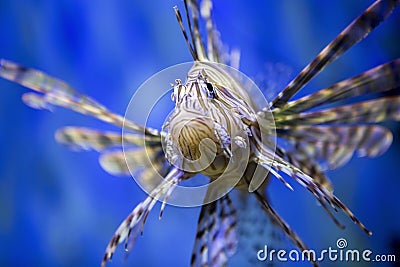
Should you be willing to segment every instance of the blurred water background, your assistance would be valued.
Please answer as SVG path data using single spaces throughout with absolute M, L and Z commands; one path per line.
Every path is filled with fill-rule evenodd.
M 56 144 L 53 133 L 60 127 L 68 125 L 85 126 L 111 130 L 116 128 L 58 107 L 54 113 L 32 110 L 19 100 L 26 89 L 0 79 L 0 266 L 99 266 L 105 248 L 118 224 L 145 195 L 132 179 L 114 177 L 104 172 L 98 164 L 97 153 L 78 153 Z M 192 60 L 171 8 L 178 4 L 183 11 L 182 1 L 65 1 L 1 0 L 0 5 L 0 57 L 43 70 L 66 81 L 79 90 L 90 95 L 116 112 L 123 113 L 132 94 L 151 75 L 171 65 Z M 282 76 L 294 77 L 311 59 L 353 19 L 373 1 L 319 1 L 315 0 L 249 1 L 232 0 L 215 2 L 215 19 L 225 44 L 242 50 L 241 70 L 250 77 L 277 79 L 276 73 L 271 71 L 271 65 L 285 70 Z M 399 123 L 384 123 L 394 131 L 394 143 L 387 153 L 376 159 L 353 159 L 345 167 L 329 173 L 335 186 L 335 192 L 374 233 L 370 238 L 342 214 L 337 215 L 347 227 L 344 231 L 335 226 L 310 194 L 298 186 L 291 192 L 278 183 L 273 182 L 269 190 L 274 206 L 313 249 L 320 250 L 335 245 L 337 238 L 346 238 L 350 248 L 370 249 L 376 253 L 396 253 L 399 261 L 400 233 L 400 207 L 399 202 L 400 174 Z M 185 208 L 167 207 L 162 220 L 158 220 L 157 205 L 147 221 L 143 237 L 139 237 L 127 262 L 123 264 L 123 248 L 119 249 L 111 266 L 188 266 L 195 233 L 199 208 Z M 400 10 L 396 10 L 394 14 L 367 38 L 330 66 L 308 86 L 306 92 L 324 87 L 400 56 Z M 310 266 L 307 262 L 287 266 Z M 343 266 L 357 266 L 346 262 Z

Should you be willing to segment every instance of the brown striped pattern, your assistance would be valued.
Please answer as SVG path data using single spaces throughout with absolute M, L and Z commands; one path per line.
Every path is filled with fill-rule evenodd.
M 190 39 L 184 25 L 181 13 L 177 7 L 174 7 L 175 12 L 178 22 L 193 59 L 200 62 L 215 62 L 227 64 L 229 62 L 237 67 L 239 63 L 239 54 L 236 50 L 229 54 L 224 49 L 221 41 L 219 38 L 219 33 L 212 19 L 211 13 L 212 13 L 212 0 L 204 0 L 199 3 L 195 0 L 184 0 L 187 24 L 189 29 Z M 201 29 L 199 28 L 205 29 L 207 36 L 204 41 L 200 33 Z
M 125 241 L 125 248 L 127 252 L 132 247 L 136 237 L 139 231 L 143 231 L 144 224 L 147 217 L 151 210 L 154 206 L 158 199 L 164 196 L 169 190 L 177 185 L 181 180 L 185 176 L 183 172 L 173 167 L 161 184 L 157 186 L 145 200 L 137 205 L 129 215 L 120 225 L 114 234 L 106 249 L 106 251 L 101 264 L 102 267 L 106 266 L 106 262 L 111 260 L 117 246 L 121 243 Z
M 82 114 L 92 116 L 102 121 L 122 127 L 133 131 L 156 136 L 161 135 L 158 131 L 154 129 L 147 128 L 125 119 L 121 116 L 112 112 L 94 100 L 76 91 L 71 87 L 67 85 L 64 81 L 54 78 L 42 72 L 21 66 L 13 62 L 2 59 L 0 61 L 0 77 L 27 87 L 33 90 L 44 94 L 41 100 L 43 104 L 46 103 L 70 109 Z M 38 94 L 35 101 L 39 101 L 40 97 Z
M 327 204 L 332 207 L 341 209 L 344 213 L 354 221 L 360 228 L 368 234 L 372 234 L 354 215 L 345 205 L 324 186 L 315 180 L 298 167 L 292 164 L 279 156 L 276 153 L 273 158 L 264 156 L 265 151 L 255 151 L 258 157 L 257 162 L 266 166 L 270 166 L 277 171 L 280 171 L 286 174 L 292 178 L 298 183 L 311 192 L 316 198 L 321 205 L 338 226 L 343 227 L 334 216 L 328 208 Z
M 176 16 L 177 19 L 182 32 L 184 36 L 186 42 L 188 46 L 190 52 L 194 60 L 198 60 L 199 59 L 197 53 L 192 46 L 192 45 L 189 40 L 187 33 L 183 24 L 182 16 L 178 8 L 175 5 L 174 9 Z M 185 3 L 186 5 L 186 0 Z
M 325 68 L 328 64 L 332 62 L 354 45 L 364 38 L 377 26 L 390 15 L 399 2 L 398 0 L 380 0 L 374 2 L 371 6 L 347 27 L 329 44 L 320 52 L 314 60 L 303 69 L 271 103 L 272 108 L 279 108 L 283 106 L 317 74 Z
M 309 158 L 319 161 L 324 170 L 337 168 L 343 165 L 357 152 L 358 156 L 376 157 L 382 154 L 388 149 L 392 142 L 392 135 L 390 131 L 384 127 L 373 125 L 370 126 L 365 125 L 361 126 L 298 126 L 294 127 L 289 130 L 278 130 L 278 135 L 292 141 L 294 150 L 287 153 L 297 155 L 295 154 L 303 155 Z
M 226 195 L 221 198 L 202 207 L 198 223 L 194 247 L 191 260 L 191 266 L 208 266 L 219 267 L 226 266 L 228 258 L 236 251 L 237 240 L 235 230 L 237 222 L 236 212 L 228 195 Z
M 354 104 L 312 112 L 276 117 L 275 121 L 277 128 L 287 129 L 294 126 L 299 125 L 337 124 L 346 124 L 369 123 L 376 123 L 388 120 L 400 120 L 400 96 L 396 96 L 394 97 L 386 97 Z
M 363 95 L 388 91 L 400 87 L 400 58 L 391 62 L 379 66 L 354 77 L 335 84 L 325 89 L 320 90 L 313 94 L 308 95 L 297 100 L 292 101 L 283 106 L 281 109 L 276 111 L 276 114 L 295 113 L 299 113 L 321 105 L 333 103 L 342 100 Z
M 69 147 L 74 150 L 94 150 L 99 152 L 114 147 L 121 147 L 123 144 L 127 146 L 161 146 L 161 141 L 156 137 L 149 136 L 138 134 L 132 134 L 126 133 L 123 138 L 121 134 L 117 132 L 97 130 L 83 127 L 64 127 L 56 131 L 55 137 L 58 142 Z
M 108 172 L 114 175 L 129 175 L 129 167 L 133 172 L 135 168 L 146 167 L 154 167 L 151 165 L 164 160 L 164 155 L 161 147 L 153 147 L 155 148 L 147 147 L 149 148 L 127 149 L 123 151 L 118 150 L 114 151 L 109 151 L 102 154 L 99 159 L 101 166 Z
M 167 143 L 166 156 L 170 161 L 175 163 L 174 156 L 182 154 L 185 159 L 192 160 L 197 160 L 200 156 L 200 152 L 199 147 L 202 140 L 207 139 L 211 140 L 215 145 L 216 149 L 216 156 L 219 160 L 224 155 L 230 155 L 231 136 L 235 137 L 249 134 L 245 131 L 248 126 L 243 123 L 243 118 L 247 118 L 247 122 L 255 119 L 251 116 L 254 112 L 252 106 L 247 103 L 234 91 L 213 82 L 218 81 L 227 82 L 229 87 L 236 80 L 229 80 L 229 74 L 218 66 L 200 63 L 195 63 L 188 75 L 187 79 L 183 85 L 180 80 L 175 84 L 173 96 L 176 106 L 174 112 L 171 114 L 163 128 L 166 130 L 166 145 Z M 214 161 L 203 173 L 212 177 L 217 177 L 224 171 L 226 164 L 221 161 Z M 213 89 L 213 97 L 210 97 L 209 90 L 210 85 Z M 210 151 L 215 151 L 210 147 L 205 148 Z M 206 156 L 210 158 L 215 154 Z M 239 91 L 238 87 L 234 87 Z
M 293 145 L 294 149 L 290 148 L 286 151 L 281 145 L 276 148 L 276 154 L 280 157 L 294 166 L 296 166 L 312 178 L 315 182 L 320 184 L 330 191 L 334 190 L 333 189 L 332 183 L 325 173 L 323 172 L 324 170 L 317 158 L 315 158 L 308 154 L 297 150 L 296 145 Z

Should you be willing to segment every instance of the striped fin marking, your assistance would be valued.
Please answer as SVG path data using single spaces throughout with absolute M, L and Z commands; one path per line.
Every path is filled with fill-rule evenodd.
M 104 153 L 100 155 L 99 161 L 101 166 L 108 172 L 113 175 L 129 175 L 129 170 L 130 168 L 133 172 L 135 169 L 139 169 L 143 167 L 156 167 L 160 161 L 164 163 L 165 158 L 161 147 L 156 147 L 152 148 L 147 148 L 127 149 L 124 151 L 109 151 Z
M 393 97 L 387 97 L 358 103 L 312 112 L 288 115 L 275 118 L 277 128 L 287 129 L 294 126 L 299 125 L 337 124 L 375 123 L 381 122 L 390 119 L 400 121 L 400 96 L 395 96 Z
M 237 239 L 235 230 L 237 222 L 236 212 L 228 195 L 226 195 L 221 198 L 213 202 L 204 205 L 201 210 L 198 223 L 196 236 L 191 261 L 191 266 L 211 266 L 215 267 L 226 266 L 228 258 L 236 251 Z
M 290 129 L 277 131 L 278 136 L 286 138 L 293 142 L 293 154 L 305 154 L 308 158 L 312 158 L 323 162 L 324 170 L 329 169 L 334 169 L 344 165 L 353 155 L 356 151 L 359 157 L 375 157 L 383 154 L 390 146 L 392 142 L 392 135 L 390 131 L 382 126 L 372 125 L 363 125 L 361 126 L 296 126 Z
M 281 147 L 277 147 L 276 150 L 277 155 L 284 159 L 301 170 L 308 175 L 314 180 L 323 186 L 330 191 L 333 191 L 333 186 L 329 178 L 325 174 L 319 162 L 317 162 L 315 158 L 301 151 L 295 150 L 295 152 L 289 150 L 287 151 Z M 273 176 L 278 176 L 275 172 Z
M 190 32 L 194 32 L 194 45 L 198 54 L 198 60 L 201 61 L 208 61 L 206 50 L 201 35 L 200 36 L 199 15 L 200 11 L 199 6 L 197 0 L 184 0 L 186 9 L 187 11 L 189 10 L 188 14 L 190 15 L 193 22 L 193 30 Z
M 43 72 L 33 69 L 22 66 L 10 61 L 1 58 L 0 63 L 0 77 L 22 85 L 35 91 L 40 92 L 44 94 L 53 93 L 64 94 L 76 99 L 78 99 L 82 102 L 95 106 L 99 108 L 104 109 L 105 107 L 101 105 L 94 100 L 78 92 L 70 86 L 65 82 L 59 79 L 50 76 Z
M 276 117 L 283 113 L 299 113 L 321 105 L 328 104 L 353 97 L 369 94 L 387 91 L 400 87 L 400 58 L 393 61 L 382 65 L 381 65 L 356 76 L 345 80 L 312 94 L 303 97 L 297 100 L 291 101 L 281 108 L 276 110 Z
M 122 151 L 120 152 L 106 153 L 100 156 L 99 161 L 102 168 L 107 172 L 115 176 L 133 176 L 135 180 L 139 183 L 140 187 L 147 192 L 153 190 L 160 182 L 160 178 L 165 176 L 171 168 L 166 161 L 162 153 L 157 154 L 155 158 L 146 159 L 148 156 L 147 152 L 143 149 L 137 149 L 139 150 L 130 151 L 126 156 Z M 147 161 L 141 164 L 133 165 L 133 162 L 138 162 L 141 158 Z M 151 163 L 146 162 L 150 159 Z
M 145 133 L 151 135 L 157 136 L 161 134 L 157 130 L 145 127 L 132 122 L 117 114 L 113 113 L 103 106 L 92 99 L 76 91 L 64 82 L 56 78 L 51 77 L 43 72 L 24 67 L 8 60 L 0 59 L 0 77 L 22 85 L 45 95 L 36 95 L 34 98 L 32 95 L 28 95 L 28 101 L 33 98 L 37 102 L 43 105 L 47 103 L 58 106 L 64 107 L 85 115 L 89 115 L 108 123 L 116 125 L 120 127 L 124 127 L 135 132 Z
M 256 151 L 259 163 L 264 165 L 269 166 L 277 171 L 281 171 L 291 177 L 302 186 L 307 189 L 313 194 L 324 209 L 330 217 L 335 223 L 338 227 L 343 228 L 344 226 L 336 219 L 328 208 L 326 204 L 329 204 L 333 209 L 339 208 L 355 223 L 366 233 L 370 236 L 372 234 L 352 212 L 349 208 L 348 208 L 334 195 L 329 190 L 329 189 L 319 183 L 300 169 L 289 162 L 285 160 L 275 153 L 275 158 L 269 158 L 262 155 L 260 151 Z
M 219 38 L 219 33 L 216 28 L 211 16 L 212 10 L 212 1 L 208 0 L 203 0 L 199 2 L 196 0 L 184 0 L 187 24 L 189 29 L 190 39 L 183 24 L 182 16 L 178 8 L 174 6 L 175 13 L 180 27 L 193 59 L 197 61 L 208 62 L 217 62 L 226 64 L 225 60 L 230 60 L 233 65 L 238 66 L 239 62 L 239 54 L 235 51 L 230 55 L 228 55 L 222 51 L 222 43 Z M 207 45 L 205 45 L 200 32 L 200 18 L 204 19 L 204 22 L 207 35 L 205 39 Z
M 327 65 L 335 60 L 350 48 L 364 38 L 376 27 L 384 20 L 388 17 L 398 4 L 399 0 L 377 0 L 365 11 L 348 26 L 329 44 L 318 54 L 316 58 L 301 71 L 271 103 L 271 108 L 279 108 L 283 106 L 316 75 L 326 67 Z
M 107 261 L 111 261 L 113 255 L 118 245 L 125 241 L 125 249 L 128 251 L 133 245 L 139 231 L 143 229 L 143 225 L 147 217 L 151 210 L 154 206 L 158 199 L 159 199 L 168 192 L 171 188 L 176 186 L 184 177 L 184 173 L 176 168 L 172 168 L 168 174 L 163 182 L 153 190 L 149 196 L 142 202 L 138 204 L 124 221 L 120 225 L 114 234 L 111 240 L 107 246 L 106 251 L 101 264 L 102 267 L 105 267 Z
M 122 145 L 137 146 L 161 146 L 159 138 L 140 134 L 134 134 L 126 133 L 123 138 L 120 132 L 104 131 L 83 127 L 68 126 L 57 130 L 55 137 L 58 142 L 75 150 L 94 150 L 100 152 L 113 147 L 121 147 Z

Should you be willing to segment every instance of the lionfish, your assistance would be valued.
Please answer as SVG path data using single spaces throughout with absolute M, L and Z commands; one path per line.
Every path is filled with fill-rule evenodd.
M 265 191 L 269 181 L 275 177 L 287 187 L 293 189 L 284 177 L 289 177 L 312 193 L 325 211 L 339 227 L 344 227 L 334 216 L 331 210 L 341 210 L 367 234 L 372 234 L 344 203 L 333 194 L 333 187 L 326 174 L 327 170 L 334 169 L 346 164 L 355 153 L 362 157 L 375 157 L 384 153 L 392 143 L 391 131 L 377 123 L 387 120 L 400 120 L 400 96 L 379 97 L 378 94 L 400 87 L 400 58 L 381 65 L 311 94 L 293 100 L 294 96 L 315 76 L 355 44 L 359 42 L 391 14 L 399 2 L 395 0 L 377 0 L 349 25 L 331 42 L 273 99 L 261 108 L 247 90 L 248 84 L 243 83 L 231 67 L 239 68 L 239 53 L 226 53 L 221 44 L 212 16 L 212 0 L 184 0 L 185 16 L 175 7 L 176 17 L 194 62 L 188 73 L 185 81 L 177 80 L 171 86 L 173 90 L 172 96 L 175 106 L 161 130 L 145 127 L 114 113 L 93 99 L 80 93 L 64 82 L 37 70 L 31 69 L 3 59 L 0 63 L 0 77 L 37 91 L 25 93 L 22 99 L 27 105 L 39 109 L 47 109 L 54 105 L 67 108 L 128 130 L 126 134 L 76 127 L 67 127 L 59 130 L 55 136 L 58 141 L 71 147 L 96 150 L 101 153 L 100 163 L 105 170 L 113 174 L 130 174 L 130 169 L 141 168 L 135 175 L 146 185 L 149 192 L 148 197 L 138 204 L 118 228 L 108 245 L 101 265 L 105 266 L 112 257 L 118 245 L 124 242 L 126 250 L 130 248 L 145 222 L 148 215 L 158 200 L 162 202 L 161 213 L 177 185 L 200 173 L 209 177 L 210 184 L 218 180 L 222 183 L 208 190 L 200 213 L 190 266 L 225 266 L 238 247 L 237 227 L 240 222 L 237 210 L 231 199 L 232 194 L 237 191 L 242 198 L 253 196 L 270 222 L 287 236 L 301 252 L 308 247 L 274 209 Z M 343 101 L 371 94 L 371 99 L 348 104 Z M 123 141 L 126 149 L 120 152 L 107 152 L 110 147 L 121 146 Z M 315 260 L 310 259 L 314 266 L 319 266 Z

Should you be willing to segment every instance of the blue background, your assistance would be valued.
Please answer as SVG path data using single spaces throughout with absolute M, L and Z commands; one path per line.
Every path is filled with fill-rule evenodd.
M 72 152 L 56 143 L 53 136 L 56 129 L 66 125 L 90 126 L 105 129 L 116 129 L 93 119 L 59 108 L 54 113 L 32 110 L 20 101 L 21 94 L 28 90 L 0 79 L 0 266 L 99 266 L 105 248 L 118 224 L 145 195 L 130 178 L 116 178 L 104 172 L 97 163 L 97 153 L 82 153 Z M 66 81 L 79 90 L 92 96 L 116 112 L 123 113 L 133 92 L 151 75 L 171 65 L 191 60 L 172 8 L 177 3 L 183 11 L 182 1 L 71 1 L 2 1 L 0 3 L 0 57 L 43 70 Z M 335 246 L 336 240 L 341 237 L 348 239 L 350 248 L 368 248 L 377 253 L 394 253 L 399 252 L 400 234 L 399 178 L 400 160 L 399 123 L 386 123 L 394 132 L 394 143 L 387 153 L 377 159 L 354 159 L 346 166 L 329 174 L 334 183 L 336 193 L 375 234 L 370 238 L 339 212 L 339 218 L 348 227 L 344 231 L 337 229 L 309 193 L 296 185 L 294 194 L 275 181 L 269 189 L 273 203 L 282 215 L 304 239 L 309 246 L 317 250 Z M 372 1 L 291 1 L 236 1 L 220 1 L 215 4 L 215 18 L 225 44 L 242 50 L 242 71 L 250 77 L 257 77 L 268 72 L 265 62 L 283 64 L 290 67 L 292 77 Z M 167 207 L 162 220 L 158 220 L 158 204 L 147 222 L 144 236 L 139 238 L 125 266 L 188 266 L 199 209 Z M 330 66 L 306 88 L 312 90 L 319 89 L 400 56 L 399 42 L 400 10 L 396 12 L 366 39 Z M 123 252 L 121 247 L 110 266 L 121 266 Z

